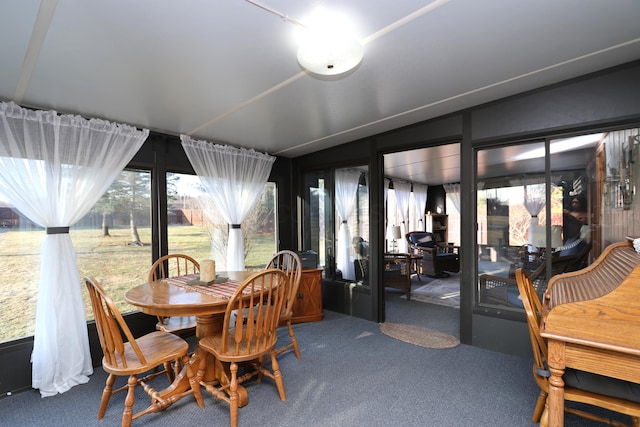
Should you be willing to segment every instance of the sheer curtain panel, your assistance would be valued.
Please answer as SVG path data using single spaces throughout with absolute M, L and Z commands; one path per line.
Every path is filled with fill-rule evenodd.
M 78 116 L 59 115 L 54 111 L 32 111 L 11 103 L 0 103 L 0 191 L 23 215 L 47 230 L 41 246 L 41 264 L 32 365 L 32 387 L 39 389 L 42 397 L 63 393 L 76 384 L 86 383 L 89 375 L 93 372 L 88 343 L 86 320 L 75 251 L 68 230 L 89 211 L 143 144 L 148 135 L 148 131 L 95 119 L 88 120 Z
M 533 238 L 534 236 L 534 232 L 539 226 L 538 215 L 546 205 L 546 194 L 545 177 L 529 177 L 531 178 L 515 179 L 510 180 L 510 184 L 513 186 L 517 186 L 522 185 L 524 188 L 524 205 L 531 217 L 530 221 L 529 236 L 529 245 L 534 246 Z
M 447 195 L 448 195 L 450 199 L 453 203 L 456 210 L 460 213 L 460 185 L 458 182 L 453 184 L 444 184 L 443 186 Z
M 409 221 L 409 205 L 411 189 L 411 183 L 405 182 L 394 182 L 394 189 L 399 213 L 402 219 L 401 228 L 401 233 L 402 237 L 398 243 L 398 250 L 402 253 L 407 253 L 409 250 L 407 241 L 404 237 L 410 230 L 407 229 Z
M 425 215 L 427 199 L 428 191 L 428 185 L 420 184 L 413 184 L 414 201 L 418 218 L 418 222 L 419 230 L 424 231 L 425 229 Z
M 189 160 L 203 185 L 210 200 L 217 208 L 229 226 L 226 271 L 241 271 L 245 269 L 244 258 L 244 245 L 241 228 L 241 224 L 254 207 L 268 180 L 275 157 L 251 150 L 216 144 L 206 141 L 195 140 L 186 135 L 181 135 L 182 145 Z
M 355 208 L 359 181 L 361 172 L 345 169 L 338 169 L 335 173 L 335 198 L 336 208 L 341 221 L 338 233 L 338 247 L 336 264 L 338 269 L 342 271 L 342 278 L 355 280 L 355 272 L 351 254 L 351 237 L 348 225 L 348 221 Z

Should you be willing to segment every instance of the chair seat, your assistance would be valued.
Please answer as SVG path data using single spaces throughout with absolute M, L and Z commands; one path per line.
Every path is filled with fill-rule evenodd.
M 199 346 L 205 350 L 211 353 L 219 360 L 225 362 L 243 362 L 253 360 L 255 360 L 255 342 L 252 346 L 251 352 L 247 350 L 247 343 L 244 339 L 239 345 L 238 351 L 235 351 L 238 355 L 226 353 L 221 353 L 219 349 L 223 348 L 221 335 L 214 335 L 205 337 L 199 341 Z M 230 332 L 227 342 L 228 348 L 231 349 L 235 348 L 234 335 Z M 275 342 L 270 347 L 265 348 L 264 352 L 267 353 L 274 348 L 276 343 Z
M 124 357 L 127 363 L 126 366 L 116 366 L 107 362 L 104 357 L 102 362 L 103 368 L 106 372 L 119 376 L 137 374 L 148 371 L 150 366 L 157 366 L 169 361 L 177 359 L 184 355 L 188 352 L 189 346 L 185 340 L 173 334 L 159 331 L 156 331 L 135 339 L 143 354 L 148 358 L 144 364 L 140 362 L 129 342 L 124 343 Z M 162 349 L 161 353 L 158 349 Z
M 155 328 L 159 331 L 168 332 L 176 334 L 180 334 L 195 331 L 197 322 L 195 316 L 172 316 L 164 318 L 162 322 L 158 321 Z

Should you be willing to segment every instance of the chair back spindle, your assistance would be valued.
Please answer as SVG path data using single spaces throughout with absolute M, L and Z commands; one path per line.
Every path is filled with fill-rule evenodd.
M 222 345 L 221 353 L 230 356 L 238 356 L 245 354 L 264 352 L 275 345 L 277 338 L 276 332 L 289 285 L 286 274 L 277 269 L 269 269 L 255 274 L 244 282 L 231 297 L 225 313 L 223 328 Z M 245 299 L 246 292 L 251 295 Z
M 285 272 L 290 283 L 287 297 L 283 309 L 282 317 L 286 318 L 291 317 L 294 303 L 295 303 L 302 275 L 301 262 L 300 258 L 295 252 L 288 250 L 284 250 L 277 253 L 269 262 L 266 267 L 267 269 L 272 268 L 277 268 Z
M 149 283 L 153 282 L 153 281 L 170 277 L 177 277 L 186 275 L 199 273 L 200 269 L 199 263 L 193 258 L 184 254 L 170 254 L 162 257 L 155 261 L 150 269 L 148 279 Z

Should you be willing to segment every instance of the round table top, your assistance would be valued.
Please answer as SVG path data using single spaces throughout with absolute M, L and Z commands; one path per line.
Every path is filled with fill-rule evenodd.
M 212 314 L 224 312 L 229 299 L 214 296 L 186 287 L 171 284 L 162 279 L 150 283 L 146 283 L 132 288 L 125 293 L 125 300 L 139 309 L 143 313 L 159 316 L 187 316 Z M 234 272 L 220 272 L 220 275 L 236 281 L 241 282 L 251 276 L 254 272 L 246 271 L 238 271 Z

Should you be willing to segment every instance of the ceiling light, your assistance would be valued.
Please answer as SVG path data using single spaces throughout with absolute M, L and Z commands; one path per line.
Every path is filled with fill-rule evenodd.
M 364 50 L 362 44 L 354 35 L 347 20 L 338 14 L 328 12 L 320 7 L 303 22 L 298 21 L 254 0 L 245 0 L 249 3 L 296 25 L 297 37 L 300 41 L 297 57 L 299 63 L 302 67 L 315 74 L 324 75 L 337 75 L 345 73 L 356 67 L 362 60 Z
M 301 36 L 301 42 L 297 54 L 297 58 L 300 65 L 312 73 L 323 75 L 338 75 L 353 69 L 362 61 L 364 49 L 362 45 L 351 32 L 345 20 L 334 14 L 320 12 L 306 22 L 304 32 Z
M 328 34 L 324 34 L 316 37 L 312 37 L 300 46 L 297 53 L 297 58 L 300 65 L 311 72 L 316 74 L 327 75 L 335 75 L 344 73 L 356 67 L 361 61 L 363 57 L 363 46 L 356 40 L 346 38 L 342 39 L 334 37 Z

